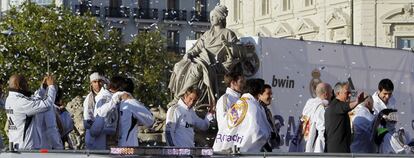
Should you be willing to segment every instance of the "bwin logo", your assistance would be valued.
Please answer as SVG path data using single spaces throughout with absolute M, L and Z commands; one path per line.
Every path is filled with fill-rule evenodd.
M 272 87 L 288 88 L 294 88 L 295 82 L 294 80 L 289 80 L 289 76 L 288 75 L 286 79 L 279 79 L 275 77 L 277 76 L 273 75 L 272 83 Z

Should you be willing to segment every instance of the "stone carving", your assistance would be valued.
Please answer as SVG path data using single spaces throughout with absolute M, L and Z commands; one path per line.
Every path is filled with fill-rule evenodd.
M 85 137 L 85 130 L 83 124 L 83 101 L 82 97 L 78 96 L 67 103 L 66 108 L 69 113 L 70 113 L 72 118 L 74 122 L 74 129 L 69 135 L 70 138 L 74 147 L 74 149 L 84 149 L 85 145 L 85 141 L 84 143 Z
M 241 63 L 246 54 L 240 51 L 240 46 L 237 44 L 238 40 L 234 32 L 226 28 L 226 19 L 228 12 L 227 7 L 219 5 L 215 7 L 210 14 L 211 28 L 200 37 L 195 44 L 184 56 L 182 60 L 175 64 L 170 80 L 169 87 L 175 98 L 168 104 L 168 107 L 175 104 L 184 93 L 187 88 L 193 85 L 196 85 L 203 91 L 196 104 L 196 105 L 207 104 L 211 106 L 215 104 L 216 100 L 224 91 L 218 89 L 223 87 L 221 82 L 224 74 L 237 67 L 242 69 Z
M 231 30 L 226 28 L 226 18 L 228 14 L 228 9 L 224 6 L 220 5 L 215 7 L 210 13 L 211 28 L 204 33 L 197 41 L 191 49 L 184 55 L 183 59 L 176 63 L 174 66 L 173 72 L 170 79 L 169 88 L 174 97 L 172 101 L 166 106 L 169 107 L 177 103 L 180 97 L 182 97 L 188 87 L 196 85 L 202 90 L 202 92 L 195 106 L 196 113 L 203 117 L 209 109 L 214 109 L 216 99 L 224 93 L 226 87 L 223 82 L 223 76 L 230 71 L 242 71 L 247 76 L 252 76 L 257 72 L 260 62 L 254 50 L 254 46 L 251 44 L 241 45 L 235 33 Z M 208 132 L 196 131 L 195 140 L 196 146 L 212 146 L 217 129 L 213 121 Z

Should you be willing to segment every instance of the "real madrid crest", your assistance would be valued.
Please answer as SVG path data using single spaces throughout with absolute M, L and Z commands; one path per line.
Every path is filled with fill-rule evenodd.
M 227 112 L 227 118 L 228 116 L 227 123 L 229 128 L 233 128 L 238 126 L 244 119 L 246 115 L 248 109 L 248 105 L 247 100 L 249 98 L 243 98 L 245 97 L 241 98 L 240 97 L 241 102 L 238 102 L 234 104 L 233 105 Z

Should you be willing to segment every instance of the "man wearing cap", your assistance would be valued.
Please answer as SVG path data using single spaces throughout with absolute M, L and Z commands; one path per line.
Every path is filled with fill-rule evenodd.
M 117 130 L 118 118 L 118 113 L 116 105 L 121 101 L 120 99 L 123 92 L 117 92 L 121 87 L 124 82 L 123 78 L 119 76 L 116 76 L 111 79 L 109 86 L 109 90 L 105 89 L 102 85 L 106 80 L 106 78 L 97 73 L 93 73 L 90 77 L 91 81 L 91 86 L 92 92 L 88 94 L 84 104 L 84 124 L 86 131 L 86 149 L 106 149 L 108 145 L 107 142 L 113 143 L 109 145 L 116 145 L 116 142 L 107 141 L 107 136 L 112 136 L 116 135 Z M 110 140 L 116 141 L 116 138 Z
M 83 104 L 84 111 L 83 114 L 84 120 L 84 124 L 86 131 L 85 138 L 86 148 L 89 149 L 93 149 L 94 147 L 92 143 L 96 141 L 101 143 L 99 144 L 104 144 L 103 142 L 105 138 L 104 137 L 98 138 L 93 138 L 90 134 L 90 128 L 92 125 L 94 121 L 94 112 L 96 109 L 95 105 L 96 103 L 96 99 L 98 94 L 101 90 L 104 84 L 104 77 L 99 74 L 98 72 L 95 72 L 90 75 L 90 91 L 88 95 L 86 97 Z

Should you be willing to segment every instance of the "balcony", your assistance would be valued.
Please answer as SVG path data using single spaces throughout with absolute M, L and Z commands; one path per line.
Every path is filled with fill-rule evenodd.
M 190 20 L 192 22 L 209 22 L 209 16 L 207 12 L 205 11 L 199 12 L 201 11 L 191 11 L 191 15 Z
M 100 16 L 100 7 L 96 6 L 91 6 L 83 4 L 84 5 L 75 5 L 75 6 L 74 10 L 75 14 L 80 15 L 82 16 L 88 14 L 86 13 L 90 12 L 92 16 L 98 16 L 96 17 Z
M 128 18 L 130 15 L 130 9 L 125 7 L 105 7 L 105 17 L 118 18 Z
M 152 8 L 134 8 L 133 10 L 133 14 L 134 18 L 138 19 L 142 19 L 157 20 L 158 18 L 158 9 Z
M 163 20 L 176 21 L 187 21 L 187 12 L 186 10 L 170 9 L 164 9 L 163 12 Z

